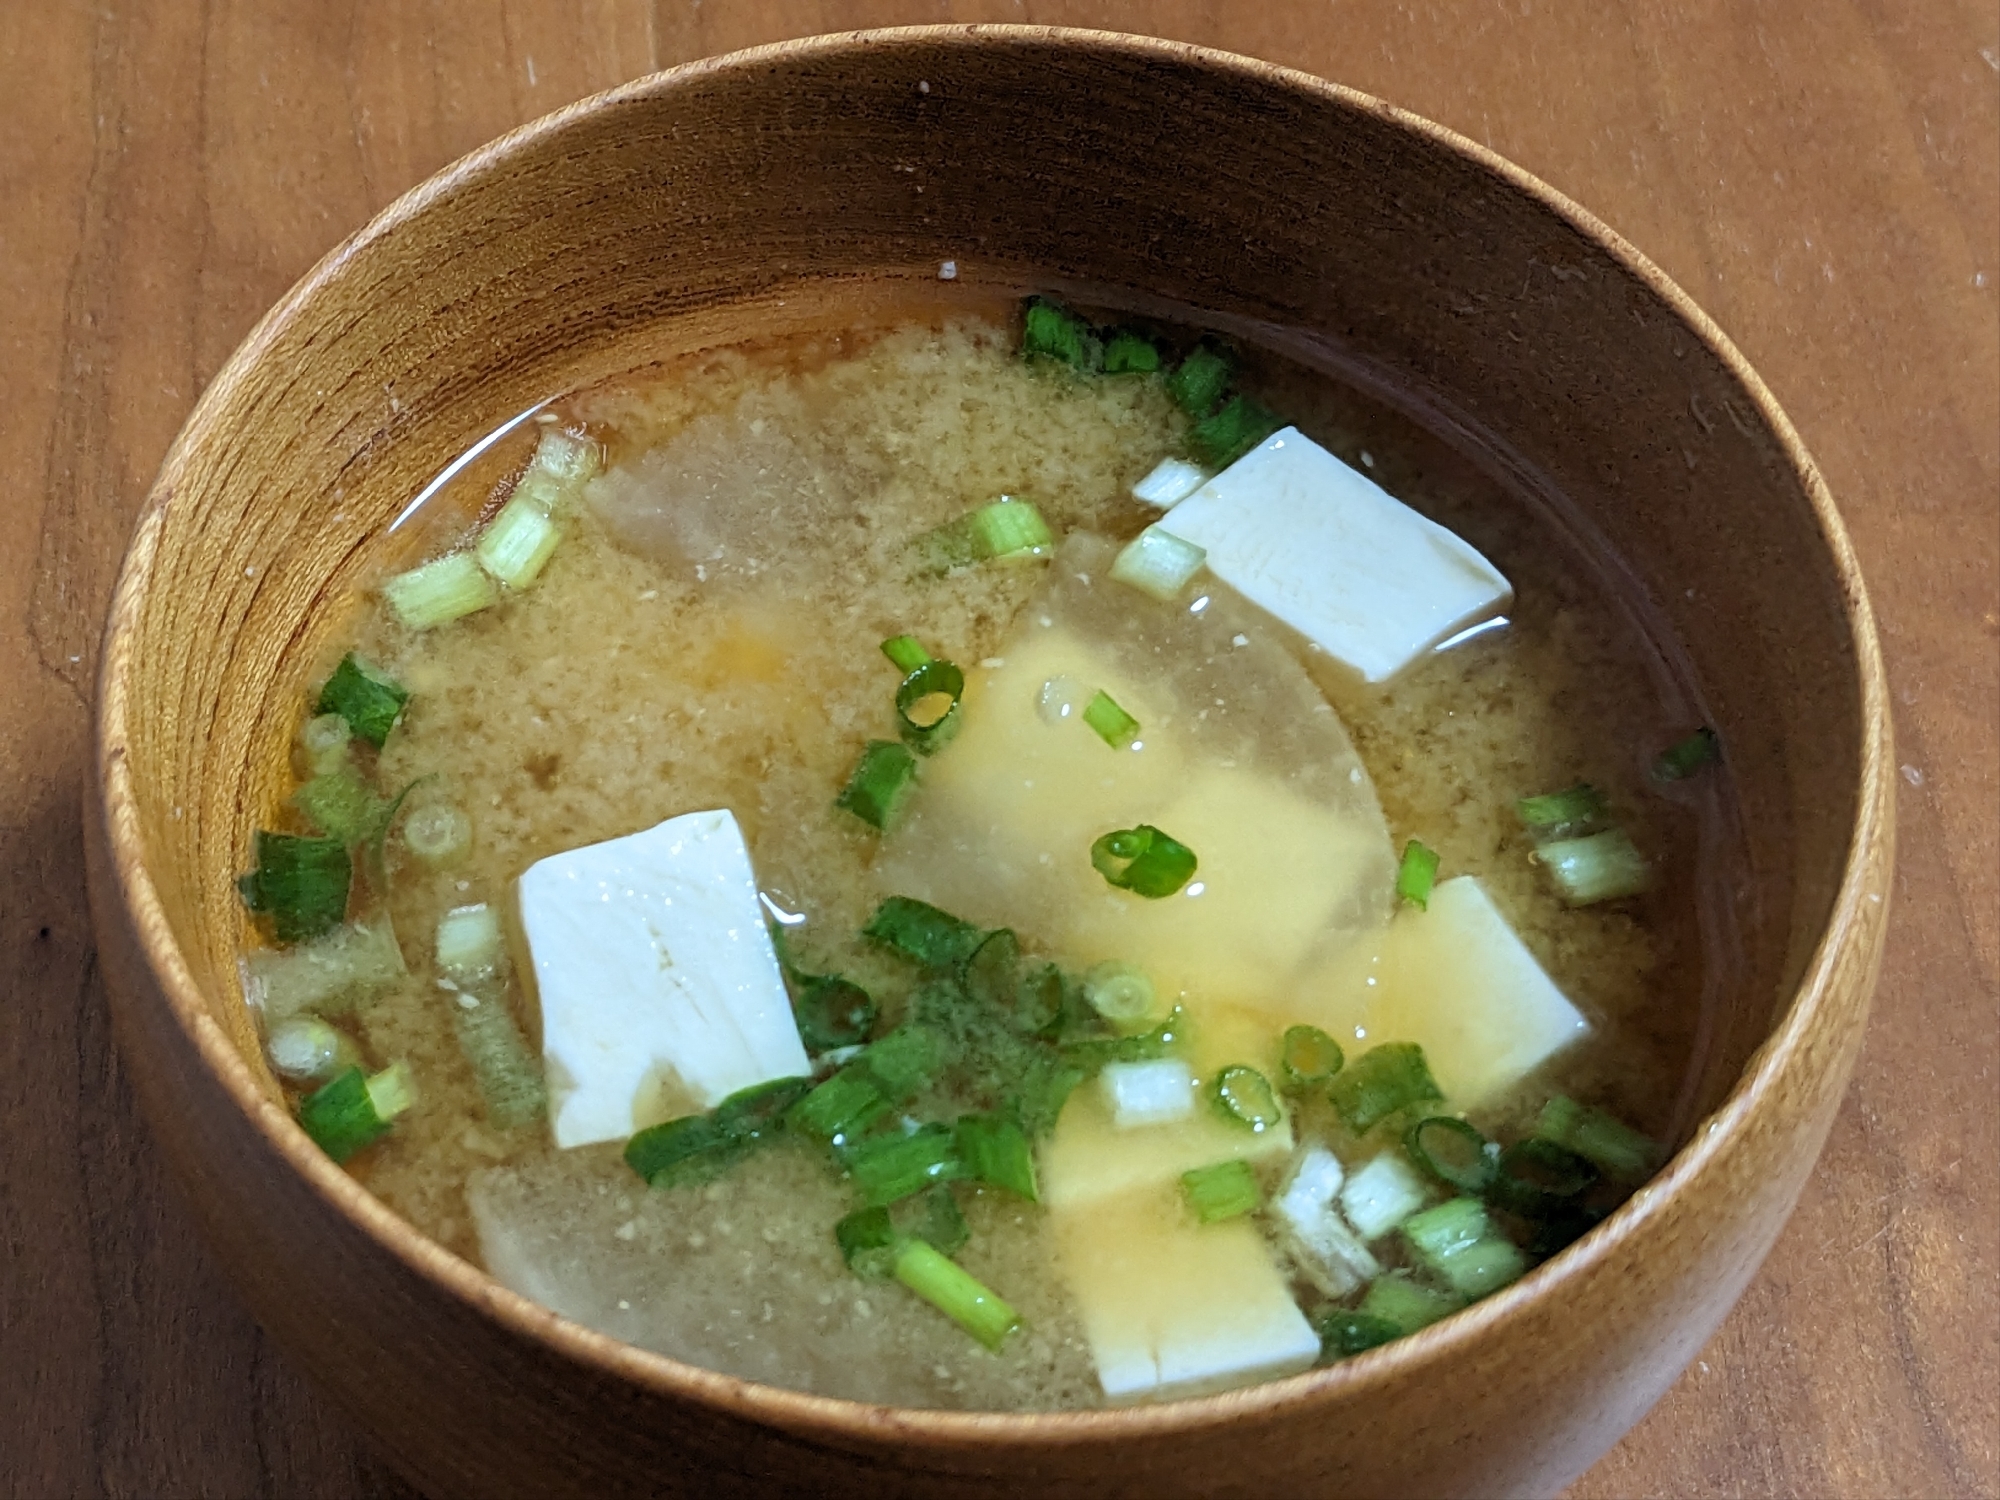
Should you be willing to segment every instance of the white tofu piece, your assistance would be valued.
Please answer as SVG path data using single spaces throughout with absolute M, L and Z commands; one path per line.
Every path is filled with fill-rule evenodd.
M 758 897 L 747 848 L 730 811 L 687 813 L 644 831 L 539 860 L 518 879 L 517 898 L 540 1006 L 552 1129 L 559 1148 L 620 1139 L 661 1120 L 705 1109 L 752 1084 L 811 1072 Z
M 1167 457 L 1132 487 L 1131 493 L 1136 500 L 1163 510 L 1170 509 L 1202 486 L 1209 478 L 1208 471 L 1193 462 L 1175 457 Z
M 1415 1168 L 1394 1151 L 1383 1151 L 1349 1177 L 1339 1193 L 1341 1209 L 1358 1235 L 1369 1242 L 1384 1236 L 1425 1205 L 1430 1192 Z
M 1332 1297 L 1343 1297 L 1381 1274 L 1380 1264 L 1341 1218 L 1336 1204 L 1346 1176 L 1340 1161 L 1322 1145 L 1313 1144 L 1300 1155 L 1287 1182 L 1270 1207 L 1284 1243 L 1300 1270 L 1323 1292 Z
M 1108 1064 L 1099 1072 L 1098 1083 L 1115 1128 L 1122 1130 L 1161 1124 L 1187 1118 L 1194 1110 L 1196 1079 L 1190 1066 L 1182 1059 L 1170 1057 L 1146 1061 Z
M 1176 1193 L 1155 1187 L 1055 1215 L 1059 1260 L 1078 1308 L 1103 1389 L 1112 1401 L 1178 1398 L 1301 1372 L 1314 1364 L 1320 1340 L 1294 1301 L 1285 1276 L 1254 1225 L 1241 1219 L 1201 1227 L 1182 1213 Z
M 1371 682 L 1384 680 L 1452 635 L 1500 613 L 1513 598 L 1510 583 L 1470 544 L 1399 502 L 1374 482 L 1289 426 L 1275 434 L 1172 509 L 1171 533 L 1206 550 L 1209 571 Z
M 1422 1046 L 1433 1076 L 1456 1109 L 1471 1109 L 1505 1092 L 1561 1050 L 1589 1034 L 1589 1022 L 1545 973 L 1475 877 L 1460 876 L 1435 886 L 1427 910 L 1405 908 L 1376 941 L 1355 944 L 1322 967 L 1299 991 L 1311 998 L 1309 1019 L 1345 1043 L 1413 1042 Z

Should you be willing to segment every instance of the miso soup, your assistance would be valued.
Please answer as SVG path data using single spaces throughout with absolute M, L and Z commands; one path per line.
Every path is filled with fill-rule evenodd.
M 1507 1285 L 1600 1220 L 1656 1168 L 1680 1130 L 1707 985 L 1728 957 L 1704 931 L 1703 821 L 1724 805 L 1727 761 L 1632 607 L 1551 518 L 1452 447 L 1321 370 L 1197 331 L 1089 316 L 1044 300 L 707 351 L 561 397 L 502 433 L 418 515 L 419 556 L 398 558 L 332 635 L 293 747 L 294 792 L 247 841 L 245 990 L 305 1128 L 393 1210 L 530 1299 L 635 1345 L 744 1378 L 870 1402 L 999 1410 L 1072 1408 L 1200 1394 L 1359 1355 Z

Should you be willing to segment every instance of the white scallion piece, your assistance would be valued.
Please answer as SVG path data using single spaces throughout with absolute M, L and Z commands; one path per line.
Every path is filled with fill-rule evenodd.
M 1349 1177 L 1340 1191 L 1340 1205 L 1349 1223 L 1365 1242 L 1384 1236 L 1424 1206 L 1429 1196 L 1425 1185 L 1414 1168 L 1395 1152 L 1382 1152 Z
M 471 553 L 456 551 L 386 580 L 381 591 L 400 621 L 413 629 L 429 629 L 491 606 L 500 598 L 496 586 Z
M 302 1011 L 338 1012 L 362 996 L 392 982 L 408 972 L 393 932 L 385 920 L 342 925 L 303 945 L 281 951 L 265 949 L 253 950 L 241 962 L 247 1000 L 261 1011 L 269 1027 Z
M 1169 509 L 1201 487 L 1210 478 L 1208 471 L 1193 462 L 1175 457 L 1167 457 L 1135 484 L 1131 491 L 1133 497 L 1141 502 L 1163 510 Z
M 1205 550 L 1154 525 L 1144 531 L 1121 551 L 1110 570 L 1110 577 L 1163 602 L 1171 602 L 1205 563 Z
M 439 920 L 436 933 L 437 968 L 444 976 L 462 987 L 488 980 L 502 972 L 505 956 L 499 915 L 490 904 L 480 903 L 452 909 Z
M 449 802 L 430 803 L 412 810 L 404 818 L 399 829 L 402 841 L 411 854 L 423 862 L 434 866 L 446 864 L 463 854 L 470 847 L 472 832 L 470 820 L 462 810 Z
M 1099 1086 L 1114 1127 L 1121 1130 L 1167 1123 L 1189 1117 L 1194 1112 L 1197 1082 L 1189 1065 L 1179 1058 L 1163 1058 L 1149 1061 L 1107 1064 L 1098 1075 Z
M 272 1026 L 266 1041 L 266 1054 L 274 1071 L 288 1080 L 303 1085 L 322 1084 L 348 1068 L 360 1065 L 360 1054 L 354 1043 L 343 1033 L 316 1016 L 298 1015 Z
M 1281 1193 L 1272 1204 L 1272 1214 L 1280 1228 L 1280 1238 L 1305 1276 L 1329 1297 L 1344 1297 L 1380 1274 L 1380 1264 L 1341 1218 L 1336 1204 L 1346 1177 L 1339 1160 L 1322 1145 L 1314 1144 L 1301 1153 Z
M 386 1123 L 392 1121 L 414 1105 L 416 1098 L 413 1080 L 406 1063 L 399 1060 L 386 1069 L 369 1077 L 365 1085 L 369 1100 L 380 1120 Z
M 311 717 L 302 726 L 299 737 L 300 748 L 314 777 L 333 774 L 345 767 L 349 761 L 352 732 L 345 718 L 336 712 Z
M 516 494 L 503 506 L 484 531 L 474 553 L 485 572 L 512 590 L 524 590 L 532 585 L 553 556 L 561 540 L 561 529 L 534 497 Z

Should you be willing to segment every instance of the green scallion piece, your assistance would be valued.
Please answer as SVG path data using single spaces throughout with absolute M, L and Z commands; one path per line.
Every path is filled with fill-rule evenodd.
M 1204 417 L 1214 408 L 1236 373 L 1236 360 L 1227 349 L 1213 342 L 1205 340 L 1196 346 L 1167 378 L 1167 389 L 1174 401 L 1189 415 L 1198 419 Z
M 1095 1073 L 1108 1063 L 1146 1061 L 1167 1055 L 1181 1038 L 1185 1029 L 1184 1013 L 1178 1004 L 1156 1028 L 1143 1034 L 1102 1038 L 1087 1038 L 1063 1043 L 1060 1049 L 1062 1055 L 1071 1065 L 1082 1069 L 1086 1075 Z
M 891 1105 L 868 1068 L 863 1063 L 852 1063 L 813 1088 L 788 1111 L 787 1124 L 802 1133 L 827 1143 L 851 1138 L 888 1112 Z
M 1103 346 L 1086 321 L 1058 301 L 1035 295 L 1024 302 L 1021 347 L 1022 357 L 1049 359 L 1086 373 L 1099 368 L 1103 359 Z
M 1223 1118 L 1257 1132 L 1274 1128 L 1283 1122 L 1282 1110 L 1269 1082 L 1260 1071 L 1245 1065 L 1232 1065 L 1221 1070 L 1214 1079 L 1210 1091 L 1212 1101 Z
M 1464 1303 L 1460 1297 L 1422 1285 L 1398 1270 L 1382 1276 L 1371 1283 L 1356 1311 L 1362 1315 L 1394 1326 L 1400 1335 L 1408 1335 L 1439 1320 L 1462 1307 Z
M 1562 1218 L 1599 1180 L 1598 1168 L 1590 1161 L 1564 1145 L 1533 1135 L 1502 1149 L 1485 1196 L 1498 1206 L 1532 1221 Z
M 1430 1072 L 1421 1047 L 1412 1043 L 1386 1043 L 1369 1050 L 1334 1079 L 1328 1090 L 1332 1103 L 1346 1126 L 1359 1136 L 1387 1117 L 1413 1105 L 1441 1100 L 1443 1096 Z
M 860 1209 L 845 1216 L 835 1224 L 834 1235 L 846 1265 L 851 1272 L 866 1279 L 885 1279 L 892 1274 L 899 1238 L 887 1207 L 874 1206 Z
M 1320 1028 L 1308 1025 L 1294 1025 L 1283 1034 L 1280 1051 L 1280 1068 L 1287 1088 L 1294 1092 L 1320 1086 L 1330 1081 L 1344 1067 L 1344 1053 L 1336 1041 Z
M 1103 369 L 1106 374 L 1157 373 L 1162 367 L 1162 356 L 1158 345 L 1144 334 L 1130 328 L 1120 328 L 1113 331 L 1105 344 L 1103 354 Z
M 1164 603 L 1172 603 L 1205 563 L 1206 550 L 1166 532 L 1160 524 L 1148 527 L 1121 550 L 1109 571 L 1109 577 Z
M 1492 1224 L 1481 1201 L 1472 1197 L 1458 1197 L 1411 1216 L 1400 1227 L 1420 1263 L 1467 1300 L 1480 1298 L 1519 1278 L 1527 1268 L 1527 1260 L 1518 1247 Z
M 1086 706 L 1083 713 L 1084 722 L 1110 746 L 1115 749 L 1125 748 L 1136 736 L 1140 727 L 1139 722 L 1129 714 L 1103 690 L 1098 690 Z
M 391 985 L 408 971 L 388 918 L 379 914 L 371 921 L 337 925 L 319 936 L 286 949 L 256 949 L 245 955 L 246 997 L 269 1025 L 305 1010 L 331 1015 L 349 1010 L 362 997 Z
M 451 999 L 450 1007 L 460 1048 L 473 1070 L 489 1118 L 502 1129 L 517 1129 L 543 1116 L 547 1102 L 545 1075 L 505 999 L 504 987 L 488 983 L 463 991 Z
M 1164 898 L 1180 890 L 1195 873 L 1199 861 L 1193 851 L 1156 827 L 1144 825 L 1105 834 L 1093 843 L 1090 853 L 1092 864 L 1110 885 L 1150 899 Z
M 1704 726 L 1661 752 L 1654 762 L 1651 771 L 1654 780 L 1663 783 L 1687 778 L 1718 758 L 1720 753 L 1719 737 L 1711 727 Z
M 1061 971 L 1055 964 L 1045 964 L 1020 977 L 1015 990 L 1016 1019 L 1020 1030 L 1039 1036 L 1049 1036 L 1061 1027 L 1070 1004 L 1072 988 Z
M 628 1165 L 652 1186 L 663 1189 L 707 1183 L 743 1155 L 744 1146 L 721 1131 L 710 1114 L 695 1114 L 660 1123 L 635 1133 L 627 1142 L 623 1156 Z
M 902 1204 L 912 1222 L 912 1232 L 943 1255 L 954 1256 L 970 1239 L 970 1229 L 950 1189 L 941 1184 Z
M 294 792 L 290 802 L 323 833 L 349 847 L 369 841 L 382 830 L 390 804 L 349 765 L 309 779 Z
M 1065 1052 L 1054 1059 L 1039 1053 L 1016 1079 L 1006 1102 L 1030 1138 L 1044 1136 L 1054 1129 L 1069 1095 L 1089 1074 Z
M 1396 892 L 1399 898 L 1423 909 L 1427 909 L 1429 896 L 1433 888 L 1439 861 L 1438 854 L 1420 841 L 1413 839 L 1407 843 L 1400 863 L 1396 880 Z
M 1206 467 L 1218 470 L 1227 466 L 1257 446 L 1284 425 L 1281 419 L 1253 398 L 1238 394 L 1213 414 L 1197 422 L 1188 434 L 1188 448 L 1191 455 Z
M 1053 543 L 1052 533 L 1035 505 L 1024 499 L 1005 495 L 975 511 L 969 521 L 977 555 L 980 559 L 1007 560 L 1047 555 Z
M 911 749 L 922 755 L 932 754 L 954 737 L 962 721 L 959 708 L 965 684 L 962 671 L 950 661 L 932 659 L 912 669 L 899 686 L 894 699 L 902 738 Z
M 1000 1114 L 967 1114 L 957 1121 L 954 1132 L 956 1152 L 970 1177 L 1012 1193 L 1030 1202 L 1040 1201 L 1032 1151 L 1026 1131 L 1012 1119 Z
M 1400 1325 L 1385 1318 L 1364 1313 L 1356 1309 L 1332 1309 L 1314 1318 L 1314 1326 L 1321 1339 L 1322 1360 L 1332 1361 L 1351 1357 L 1393 1341 L 1404 1333 Z
M 1517 815 L 1538 844 L 1573 838 L 1596 828 L 1606 820 L 1608 811 L 1602 795 L 1588 783 L 1579 783 L 1562 791 L 1522 798 L 1516 802 Z
M 429 629 L 486 608 L 499 601 L 497 586 L 470 552 L 455 552 L 388 579 L 381 586 L 381 592 L 400 622 L 413 629 Z
M 409 699 L 408 691 L 386 676 L 363 663 L 351 652 L 344 656 L 322 689 L 314 707 L 315 715 L 338 715 L 353 734 L 380 749 Z
M 905 1199 L 892 1207 L 872 1206 L 855 1211 L 836 1223 L 835 1237 L 847 1266 L 855 1274 L 867 1279 L 887 1279 L 893 1272 L 895 1260 L 903 1245 L 913 1238 L 920 1239 L 946 1257 L 955 1254 L 969 1240 L 970 1230 L 948 1187 L 939 1186 Z
M 808 1052 L 815 1054 L 866 1042 L 878 1011 L 872 996 L 862 987 L 836 975 L 812 977 L 792 1005 L 802 1043 Z
M 775 1137 L 784 1125 L 791 1109 L 813 1089 L 813 1081 L 806 1077 L 783 1077 L 748 1086 L 728 1096 L 715 1107 L 711 1115 L 719 1131 L 731 1139 L 742 1143 L 759 1142 Z
M 1144 972 L 1120 961 L 1108 960 L 1092 967 L 1084 977 L 1083 992 L 1092 1009 L 1115 1029 L 1125 1033 L 1143 1030 L 1154 1016 L 1158 1002 L 1155 986 Z
M 301 1126 L 331 1159 L 340 1165 L 389 1132 L 394 1119 L 409 1108 L 413 1100 L 407 1069 L 400 1063 L 372 1076 L 353 1066 L 301 1101 L 298 1114 Z
M 1540 845 L 1536 857 L 1549 872 L 1566 904 L 1575 907 L 1631 897 L 1644 893 L 1651 884 L 1651 866 L 1624 830 L 1616 828 L 1579 838 L 1557 840 Z
M 836 806 L 848 811 L 879 830 L 889 831 L 915 784 L 916 760 L 910 751 L 899 742 L 875 740 L 868 742 L 848 782 L 836 800 Z
M 873 1137 L 842 1146 L 837 1153 L 868 1206 L 886 1206 L 936 1184 L 955 1180 L 966 1175 L 966 1167 L 957 1154 L 952 1128 L 934 1123 L 909 1134 L 894 1133 Z
M 254 836 L 255 869 L 238 879 L 238 892 L 248 910 L 269 916 L 275 937 L 283 944 L 314 938 L 339 925 L 345 916 L 352 873 L 351 861 L 346 844 L 337 837 L 311 838 L 259 830 Z
M 967 997 L 986 1011 L 1011 1013 L 1019 1003 L 1020 951 L 1018 939 L 1011 930 L 1002 928 L 984 935 L 975 950 L 960 964 L 959 979 Z
M 906 1024 L 889 1032 L 868 1047 L 856 1062 L 865 1069 L 883 1097 L 891 1103 L 901 1103 L 916 1094 L 932 1081 L 944 1062 L 944 1049 L 937 1036 L 922 1025 Z
M 1412 1123 L 1405 1136 L 1406 1152 L 1416 1164 L 1446 1184 L 1469 1194 L 1484 1194 L 1495 1177 L 1499 1147 L 1465 1120 L 1449 1116 L 1430 1116 Z
M 902 672 L 906 675 L 934 659 L 913 635 L 901 635 L 883 641 L 880 646 L 882 653 Z
M 899 1251 L 894 1268 L 895 1277 L 916 1294 L 932 1304 L 991 1351 L 999 1351 L 1008 1333 L 1021 1323 L 1017 1313 L 988 1288 L 922 1239 L 912 1239 Z
M 1181 1173 L 1180 1181 L 1183 1198 L 1200 1223 L 1205 1225 L 1231 1219 L 1253 1211 L 1261 1203 L 1261 1193 L 1255 1173 L 1247 1162 L 1236 1158 Z
M 987 937 L 985 931 L 915 898 L 891 896 L 879 904 L 863 931 L 863 935 L 933 970 L 955 970 L 970 959 Z
M 537 494 L 517 491 L 501 508 L 482 533 L 473 553 L 478 563 L 491 576 L 511 590 L 521 591 L 531 587 L 553 556 L 562 539 L 561 529 Z
M 1550 1099 L 1537 1118 L 1534 1135 L 1557 1143 L 1594 1164 L 1609 1178 L 1627 1184 L 1640 1182 L 1657 1170 L 1663 1152 L 1655 1141 L 1602 1110 L 1581 1105 L 1563 1095 Z

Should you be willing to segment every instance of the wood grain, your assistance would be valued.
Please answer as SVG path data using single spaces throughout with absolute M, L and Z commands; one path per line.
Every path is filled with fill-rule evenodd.
M 1370 90 L 1484 141 L 1578 198 L 1653 256 L 1728 329 L 1785 403 L 1846 512 L 1882 618 L 1905 764 L 1897 915 L 1870 1042 L 1826 1155 L 1791 1227 L 1736 1314 L 1671 1396 L 1573 1492 L 1578 1495 L 1988 1495 L 2000 1493 L 2000 1160 L 1993 1120 L 2000 927 L 2000 669 L 2000 317 L 2000 24 L 1991 6 L 1857 3 L 1457 3 L 1199 4 L 632 3 L 622 0 L 169 4 L 124 9 L 28 0 L 0 34 L 0 273 L 9 296 L 0 461 L 10 538 L 0 554 L 0 971 L 10 976 L 0 1050 L 0 1475 L 15 1494 L 395 1494 L 402 1488 L 267 1345 L 193 1243 L 129 1102 L 107 1033 L 83 908 L 77 814 L 97 628 L 131 515 L 192 399 L 258 314 L 335 241 L 404 188 L 516 122 L 652 68 L 764 40 L 860 25 L 988 19 L 1108 26 L 1230 47 Z

